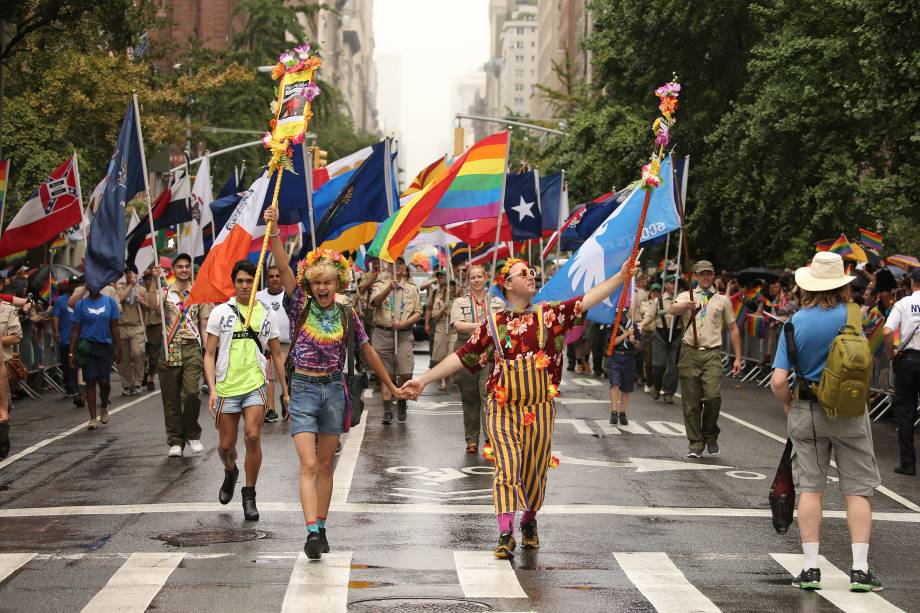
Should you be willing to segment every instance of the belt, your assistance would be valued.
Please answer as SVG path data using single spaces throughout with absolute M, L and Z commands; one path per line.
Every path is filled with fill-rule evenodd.
M 293 378 L 298 379 L 306 382 L 322 384 L 330 383 L 334 381 L 338 381 L 342 379 L 342 372 L 338 371 L 335 371 L 329 374 L 321 376 L 313 376 L 295 372 L 294 371 Z
M 694 350 L 703 351 L 717 350 L 721 350 L 721 346 L 710 347 L 706 347 L 702 346 L 696 347 L 685 342 L 683 344 L 689 348 Z

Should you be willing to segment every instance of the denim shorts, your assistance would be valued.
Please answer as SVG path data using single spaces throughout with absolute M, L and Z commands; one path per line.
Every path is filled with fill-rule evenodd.
M 614 354 L 608 358 L 608 368 L 610 384 L 611 387 L 617 386 L 622 393 L 633 393 L 635 386 L 635 355 L 633 352 L 623 353 L 614 352 Z
M 265 406 L 266 402 L 266 387 L 264 385 L 249 392 L 235 396 L 218 398 L 218 408 L 221 414 L 238 414 L 242 413 L 243 409 L 253 406 Z
M 291 436 L 305 432 L 338 435 L 344 433 L 345 405 L 344 383 L 340 372 L 334 372 L 330 381 L 328 377 L 320 378 L 293 373 L 291 387 L 291 400 L 289 409 L 291 422 L 290 429 Z

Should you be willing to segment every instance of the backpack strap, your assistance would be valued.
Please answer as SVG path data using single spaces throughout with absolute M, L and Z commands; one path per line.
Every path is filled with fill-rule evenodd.
M 353 323 L 354 312 L 352 308 L 351 317 L 347 312 L 345 306 L 339 303 L 336 303 L 339 309 L 343 328 L 345 335 L 345 346 L 347 361 L 347 374 L 351 377 L 354 373 L 355 334 Z
M 862 317 L 859 305 L 852 303 L 846 303 L 846 328 L 851 328 L 853 332 L 852 333 L 857 335 L 862 334 Z
M 782 330 L 786 345 L 786 350 L 789 362 L 795 375 L 797 384 L 793 390 L 794 399 L 798 402 L 802 386 L 807 384 L 803 378 L 799 367 L 797 353 L 794 341 L 794 327 L 791 319 L 783 325 Z

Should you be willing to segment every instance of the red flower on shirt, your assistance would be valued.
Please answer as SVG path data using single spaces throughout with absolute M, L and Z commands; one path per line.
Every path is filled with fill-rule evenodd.
M 523 424 L 525 427 L 532 426 L 535 422 L 536 417 L 534 411 L 527 411 L 523 417 Z

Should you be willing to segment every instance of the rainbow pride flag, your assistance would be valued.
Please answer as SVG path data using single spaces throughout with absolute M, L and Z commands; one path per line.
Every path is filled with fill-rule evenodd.
M 859 226 L 858 230 L 860 237 L 860 241 L 865 249 L 868 249 L 876 253 L 881 253 L 883 246 L 883 239 L 882 235 Z
M 744 301 L 740 292 L 731 296 L 730 298 L 735 318 L 736 325 L 741 326 L 743 323 L 748 313 L 748 309 Z
M 815 242 L 815 248 L 816 252 L 825 252 L 830 250 L 830 247 L 835 243 L 834 239 L 825 239 Z
M 833 241 L 828 250 L 841 256 L 841 257 L 845 257 L 854 253 L 852 248 L 848 240 L 844 234 L 841 234 L 838 238 Z
M 883 348 L 884 326 L 886 320 L 884 316 L 877 307 L 873 307 L 863 316 L 863 332 L 868 340 L 871 353 L 875 356 L 880 355 Z
M 5 204 L 5 197 L 7 189 L 10 162 L 9 158 L 4 160 L 0 160 L 0 212 Z
M 403 253 L 408 244 L 418 233 L 422 226 L 433 226 L 497 216 L 502 206 L 504 175 L 506 171 L 508 150 L 510 139 L 507 130 L 492 135 L 477 143 L 457 159 L 444 174 L 417 192 L 380 226 L 368 253 L 388 262 L 392 262 Z
M 57 297 L 58 293 L 57 284 L 52 271 L 49 271 L 49 275 L 42 287 L 39 293 L 40 298 L 46 303 L 50 303 L 53 298 Z
M 750 337 L 765 338 L 766 336 L 767 325 L 764 316 L 748 314 L 746 321 L 746 334 Z

